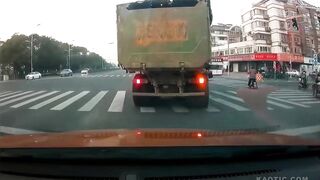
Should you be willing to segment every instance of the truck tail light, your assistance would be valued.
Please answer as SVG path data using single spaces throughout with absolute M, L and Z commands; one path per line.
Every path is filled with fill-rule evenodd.
M 204 84 L 205 82 L 205 81 L 204 77 L 199 77 L 198 80 L 199 85 L 200 84 Z
M 134 83 L 138 85 L 142 83 L 142 80 L 138 78 L 137 80 L 136 78 L 134 82 L 136 82 Z

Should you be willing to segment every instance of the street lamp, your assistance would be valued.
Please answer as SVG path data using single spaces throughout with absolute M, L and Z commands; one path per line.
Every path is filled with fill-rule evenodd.
M 68 69 L 71 69 L 71 51 L 72 49 L 71 48 L 72 44 L 68 44 L 68 57 L 67 61 L 68 59 L 67 66 L 68 64 Z M 71 41 L 74 42 L 74 40 Z

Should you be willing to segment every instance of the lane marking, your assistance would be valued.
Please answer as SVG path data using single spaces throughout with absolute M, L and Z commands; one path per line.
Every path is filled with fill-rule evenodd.
M 156 112 L 155 108 L 153 107 L 140 107 L 140 112 L 143 113 L 152 113 Z
M 113 100 L 113 101 L 110 106 L 108 110 L 108 112 L 122 112 L 125 98 L 126 91 L 118 91 L 116 95 Z
M 0 132 L 6 134 L 15 135 L 30 134 L 41 133 L 43 132 L 37 131 L 29 130 L 17 128 L 12 127 L 0 126 Z
M 308 102 L 302 102 L 302 104 L 320 104 L 320 101 L 310 101 Z
M 17 104 L 10 107 L 13 108 L 17 108 L 25 105 L 35 101 L 46 97 L 56 93 L 60 91 L 52 91 L 54 92 L 50 92 L 34 98 L 28 100 Z
M 266 107 L 268 108 L 266 109 L 271 111 L 275 109 L 271 107 Z
M 123 75 L 123 77 L 126 77 L 126 75 Z
M 108 92 L 109 91 L 100 91 L 99 93 L 90 100 L 84 105 L 79 109 L 77 110 L 80 111 L 91 111 L 99 102 Z
M 229 93 L 237 95 L 236 94 L 238 93 L 235 91 L 228 91 Z
M 217 94 L 223 96 L 237 101 L 245 103 L 244 102 L 244 100 L 238 97 L 232 96 L 228 94 L 222 92 L 214 91 L 213 90 L 213 94 Z
M 206 110 L 208 112 L 221 112 L 221 110 L 214 107 L 213 106 L 209 106 Z
M 309 134 L 316 133 L 320 132 L 320 125 L 314 125 L 316 126 L 300 127 L 301 128 L 287 129 L 281 130 L 269 132 L 269 133 L 282 135 L 293 136 L 297 136 L 305 134 Z
M 188 113 L 189 111 L 190 110 L 185 107 L 180 105 L 172 105 L 172 107 L 171 107 L 174 112 L 179 113 Z
M 280 107 L 286 109 L 293 109 L 294 107 L 287 105 L 275 102 L 276 101 L 267 100 L 267 103 L 270 104 Z
M 226 101 L 222 99 L 218 98 L 214 98 L 210 97 L 210 100 L 214 101 L 218 103 L 220 103 L 224 105 L 229 107 L 238 111 L 250 111 L 249 109 L 239 105 L 232 103 L 228 101 Z
M 116 77 L 120 77 L 120 75 L 116 75 Z
M 6 101 L 2 103 L 0 103 L 0 106 L 4 106 L 18 101 L 31 97 L 36 95 L 41 94 L 47 91 L 38 91 L 40 92 L 36 92 L 26 95 L 24 95 L 24 96 L 9 100 L 10 101 Z
M 12 91 L 3 91 L 5 92 L 1 92 L 0 95 L 2 95 L 10 92 Z
M 276 96 L 285 95 L 289 95 L 287 96 L 292 95 L 310 95 L 307 93 L 271 93 L 271 95 Z
M 282 99 L 271 97 L 267 97 L 270 99 L 272 99 L 278 101 L 283 102 L 294 105 L 306 108 L 309 108 L 310 106 L 302 104 L 295 102 L 289 101 Z
M 50 109 L 51 110 L 55 110 L 59 111 L 62 110 L 70 105 L 76 101 L 80 99 L 89 93 L 91 91 L 82 91 L 82 92 L 72 97 L 58 105 Z
M 318 99 L 312 98 L 297 98 L 293 99 L 287 99 L 290 101 L 315 101 Z
M 115 75 L 110 75 L 110 77 L 113 77 Z
M 23 91 L 15 91 L 17 92 L 12 92 L 1 95 L 0 97 L 3 97 L 15 94 L 22 92 Z
M 33 92 L 34 91 L 28 91 L 21 93 L 10 96 L 0 99 L 0 102 L 3 101 L 16 97 L 26 94 Z
M 49 104 L 62 98 L 74 92 L 75 91 L 68 91 L 64 93 L 49 99 L 45 101 L 31 107 L 28 109 L 38 109 Z
M 294 98 L 307 98 L 314 97 L 312 95 L 304 96 L 300 96 L 294 95 L 296 96 L 292 95 L 294 96 L 279 96 L 281 97 L 275 96 L 270 96 L 268 97 L 277 98 L 287 99 Z

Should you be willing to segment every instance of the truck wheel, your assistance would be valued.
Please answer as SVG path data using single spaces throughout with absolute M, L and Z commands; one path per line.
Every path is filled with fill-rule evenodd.
M 151 97 L 136 96 L 133 96 L 133 101 L 135 106 L 145 106 L 151 104 Z

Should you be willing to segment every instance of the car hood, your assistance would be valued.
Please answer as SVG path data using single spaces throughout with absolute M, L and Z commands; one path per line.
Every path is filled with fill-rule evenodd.
M 239 131 L 209 131 L 180 129 L 145 129 L 143 130 L 104 130 L 84 131 L 80 131 L 57 133 L 45 133 L 22 135 L 12 135 L 0 137 L 0 148 L 59 148 L 72 147 L 76 148 L 89 147 L 166 147 L 189 146 L 220 146 L 263 145 L 320 145 L 320 142 L 315 140 L 309 140 L 291 136 L 255 132 Z

